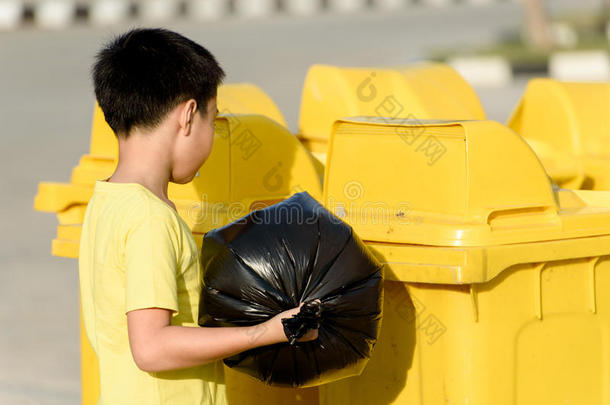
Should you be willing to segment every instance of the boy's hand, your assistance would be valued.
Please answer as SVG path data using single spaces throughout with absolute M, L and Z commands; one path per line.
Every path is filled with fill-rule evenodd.
M 284 332 L 284 329 L 281 320 L 284 318 L 290 318 L 298 313 L 303 303 L 301 303 L 298 307 L 282 312 L 269 320 L 265 322 L 268 326 L 275 339 L 273 339 L 277 342 L 289 342 Z M 297 341 L 302 342 L 311 341 L 318 338 L 318 329 L 310 329 Z

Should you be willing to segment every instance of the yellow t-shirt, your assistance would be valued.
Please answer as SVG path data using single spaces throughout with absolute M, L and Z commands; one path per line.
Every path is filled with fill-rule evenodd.
M 145 187 L 137 183 L 113 183 L 97 180 L 84 217 L 79 254 L 79 279 L 83 318 L 87 336 L 98 357 L 100 369 L 100 405 L 174 405 L 226 404 L 226 398 L 222 363 L 218 361 L 206 365 L 163 372 L 144 372 L 137 367 L 131 353 L 128 337 L 126 312 L 136 309 L 156 307 L 173 310 L 170 324 L 197 327 L 199 301 L 201 292 L 202 274 L 198 248 L 190 230 L 174 209 Z

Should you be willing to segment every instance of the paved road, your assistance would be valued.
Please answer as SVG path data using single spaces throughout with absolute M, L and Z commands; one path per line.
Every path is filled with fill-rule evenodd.
M 63 32 L 45 32 L 26 30 L 0 35 L 0 178 L 1 202 L 0 219 L 2 226 L 0 251 L 0 404 L 79 404 L 79 356 L 77 296 L 77 261 L 50 256 L 50 241 L 55 236 L 56 218 L 52 215 L 33 211 L 32 206 L 38 180 L 68 181 L 71 169 L 88 147 L 93 98 L 88 74 L 95 50 L 113 34 L 110 30 L 77 27 Z M 422 59 L 430 47 L 451 46 L 462 43 L 481 44 L 493 41 L 505 30 L 518 25 L 521 17 L 518 6 L 510 2 L 489 7 L 454 7 L 442 10 L 414 9 L 407 13 L 367 14 L 345 17 L 327 15 L 315 18 L 275 18 L 262 21 L 232 21 L 209 24 L 183 22 L 168 25 L 205 45 L 215 54 L 228 73 L 227 82 L 249 81 L 259 85 L 269 93 L 283 111 L 291 128 L 296 128 L 301 86 L 307 67 L 314 63 L 349 65 L 375 65 L 402 64 Z M 490 117 L 504 122 L 526 83 L 522 80 L 507 88 L 479 90 Z

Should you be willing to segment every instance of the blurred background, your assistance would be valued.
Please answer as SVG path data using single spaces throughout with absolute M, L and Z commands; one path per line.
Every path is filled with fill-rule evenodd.
M 64 0 L 32 1 L 0 0 L 0 169 L 2 242 L 0 253 L 0 404 L 80 404 L 79 333 L 77 260 L 50 256 L 51 240 L 56 236 L 56 215 L 33 211 L 33 202 L 39 181 L 69 182 L 71 170 L 88 150 L 94 99 L 89 73 L 96 51 L 114 35 L 136 26 L 161 26 L 180 32 L 207 47 L 217 58 L 227 73 L 225 83 L 252 82 L 266 91 L 281 109 L 292 132 L 296 134 L 302 85 L 309 65 L 320 63 L 344 66 L 397 66 L 425 60 L 447 61 L 475 87 L 489 118 L 505 123 L 531 77 L 550 76 L 566 80 L 610 80 L 609 54 L 610 27 L 608 23 L 610 0 L 211 0 L 174 1 L 170 0 L 129 1 L 125 0 L 72 1 Z

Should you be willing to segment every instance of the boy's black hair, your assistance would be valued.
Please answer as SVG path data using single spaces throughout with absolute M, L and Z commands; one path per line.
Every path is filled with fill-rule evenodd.
M 153 128 L 160 123 L 173 108 L 182 102 L 192 99 L 196 100 L 201 114 L 205 117 L 208 101 L 216 95 L 218 86 L 226 74 L 208 50 L 191 40 L 177 33 L 163 29 L 134 29 L 117 37 L 111 41 L 97 54 L 92 73 L 96 98 L 108 123 L 117 136 L 121 135 L 127 137 L 133 127 Z

